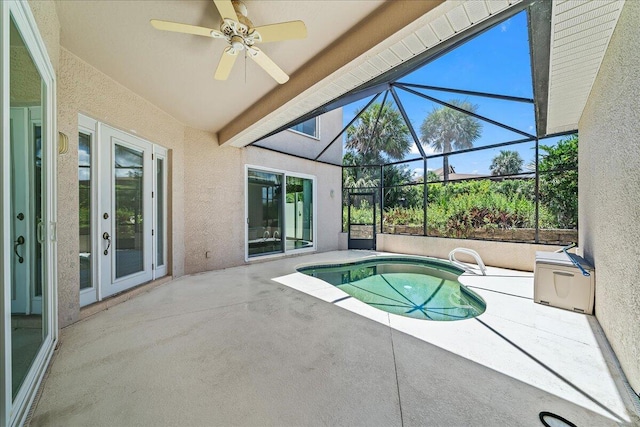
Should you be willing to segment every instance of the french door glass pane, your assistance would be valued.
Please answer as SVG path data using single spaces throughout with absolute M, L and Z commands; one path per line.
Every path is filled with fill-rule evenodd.
M 157 167 L 156 186 L 156 216 L 157 220 L 156 229 L 156 262 L 157 266 L 164 266 L 164 178 L 164 162 L 162 158 L 158 158 L 156 163 Z
M 80 132 L 78 153 L 79 163 L 78 175 L 79 183 L 79 254 L 80 276 L 80 289 L 92 288 L 91 225 L 91 154 L 91 136 Z
M 144 232 L 142 223 L 144 218 L 143 205 L 144 196 L 143 177 L 143 152 L 115 144 L 115 239 L 116 279 L 144 270 Z
M 299 249 L 313 246 L 313 180 L 288 176 L 286 186 L 285 222 L 287 231 L 286 234 L 286 244 L 287 250 Z
M 39 241 L 42 237 L 42 201 L 43 197 L 42 178 L 42 93 L 43 81 L 12 18 L 10 24 L 10 99 L 11 113 L 10 117 L 11 205 L 11 235 L 14 251 L 10 254 L 11 276 L 11 361 L 12 393 L 14 399 L 40 348 L 45 336 L 42 308 L 47 305 L 43 303 L 42 276 L 43 248 Z
M 282 231 L 281 227 L 282 221 L 282 205 L 283 175 L 274 173 L 253 170 L 249 170 L 248 177 L 248 245 L 249 256 L 283 252 Z

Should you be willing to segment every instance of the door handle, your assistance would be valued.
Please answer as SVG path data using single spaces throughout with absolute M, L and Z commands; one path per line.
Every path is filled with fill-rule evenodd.
M 104 232 L 103 235 L 103 239 L 108 241 L 108 245 L 106 249 L 104 251 L 104 255 L 108 255 L 108 252 L 111 245 L 111 240 L 110 236 L 108 232 Z
M 18 262 L 21 263 L 25 262 L 24 261 L 24 259 L 18 252 L 18 247 L 25 244 L 25 239 L 23 236 L 19 236 L 15 242 L 14 245 L 14 252 L 18 258 Z

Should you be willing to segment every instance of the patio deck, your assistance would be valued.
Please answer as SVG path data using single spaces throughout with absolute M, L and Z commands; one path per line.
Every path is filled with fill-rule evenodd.
M 429 322 L 393 316 L 362 305 L 352 298 L 333 304 L 337 289 L 294 271 L 297 264 L 359 258 L 372 253 L 344 251 L 289 258 L 182 277 L 64 329 L 30 425 L 121 425 L 461 425 L 470 426 L 503 425 L 540 426 L 539 411 L 551 411 L 579 425 L 631 425 L 639 421 L 618 369 L 595 318 L 532 303 L 533 274 L 490 268 L 490 277 L 463 276 L 461 280 L 487 301 L 487 311 L 476 319 L 453 322 Z

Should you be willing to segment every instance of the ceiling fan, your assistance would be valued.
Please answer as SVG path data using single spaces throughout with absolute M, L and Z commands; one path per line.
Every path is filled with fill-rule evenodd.
M 215 72 L 215 80 L 226 80 L 230 73 L 239 53 L 245 50 L 248 57 L 254 61 L 279 83 L 284 84 L 290 77 L 264 53 L 254 45 L 258 43 L 263 43 L 306 38 L 307 34 L 305 23 L 301 21 L 293 21 L 254 27 L 253 23 L 248 19 L 246 6 L 240 0 L 213 0 L 220 14 L 222 20 L 219 30 L 192 25 L 152 19 L 150 23 L 156 29 L 223 39 L 230 45 L 225 49 Z

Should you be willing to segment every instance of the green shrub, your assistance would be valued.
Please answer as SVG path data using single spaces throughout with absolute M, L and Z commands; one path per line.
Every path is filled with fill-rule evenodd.
M 463 182 L 433 183 L 428 185 L 427 222 L 430 232 L 445 236 L 463 238 L 468 237 L 475 231 L 496 229 L 535 228 L 535 179 L 514 179 L 498 181 L 483 179 Z M 384 219 L 385 225 L 423 226 L 424 213 L 421 205 L 412 204 L 407 207 L 399 206 L 385 206 Z M 558 228 L 558 215 L 547 206 L 539 204 L 539 228 Z M 364 203 L 357 207 L 352 206 L 351 211 L 354 223 L 369 223 L 372 219 L 372 209 L 368 204 Z M 343 210 L 343 223 L 345 231 L 348 223 L 347 206 Z M 422 187 L 415 186 L 412 190 L 421 191 Z

